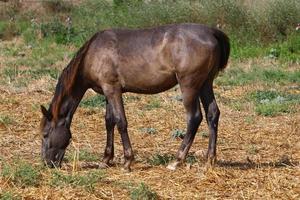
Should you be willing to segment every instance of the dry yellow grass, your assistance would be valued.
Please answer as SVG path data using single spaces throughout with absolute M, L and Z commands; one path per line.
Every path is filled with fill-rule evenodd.
M 185 116 L 183 107 L 180 102 L 171 99 L 180 92 L 173 90 L 153 96 L 126 94 L 125 97 L 140 96 L 141 100 L 126 100 L 126 110 L 128 118 L 130 135 L 136 157 L 132 173 L 126 173 L 121 170 L 122 149 L 119 135 L 116 133 L 116 165 L 105 170 L 106 177 L 97 184 L 94 191 L 90 192 L 81 187 L 50 187 L 46 180 L 51 176 L 51 170 L 45 170 L 42 174 L 43 180 L 39 187 L 28 187 L 22 188 L 15 185 L 6 178 L 0 179 L 1 191 L 12 191 L 25 199 L 129 199 L 129 191 L 127 186 L 130 182 L 136 184 L 143 182 L 158 194 L 161 199 L 295 199 L 300 198 L 300 171 L 299 164 L 300 156 L 299 113 L 287 114 L 273 118 L 256 116 L 252 111 L 246 112 L 238 112 L 220 103 L 221 114 L 218 145 L 218 163 L 214 169 L 207 170 L 204 163 L 201 159 L 189 168 L 182 166 L 175 172 L 167 170 L 164 166 L 150 166 L 146 160 L 157 153 L 175 154 L 181 141 L 172 139 L 170 134 L 174 128 L 185 129 Z M 11 93 L 1 91 L 1 101 L 0 105 L 1 115 L 9 116 L 14 121 L 9 125 L 1 124 L 0 129 L 1 162 L 12 162 L 13 158 L 19 158 L 35 165 L 39 165 L 40 138 L 38 126 L 40 117 L 39 104 L 47 104 L 52 96 L 46 92 L 33 92 Z M 99 109 L 95 112 L 90 112 L 88 108 L 80 108 L 75 115 L 72 127 L 73 135 L 73 141 L 68 150 L 70 157 L 77 151 L 89 149 L 99 154 L 99 160 L 102 155 L 105 143 L 104 109 Z M 77 168 L 73 166 L 75 160 L 69 160 L 61 170 L 66 173 L 82 173 L 92 169 L 81 167 L 85 161 L 76 162 Z M 199 150 L 206 150 L 208 140 L 198 135 L 192 147 L 191 154 Z M 150 110 L 143 109 L 152 99 L 158 99 L 161 103 L 161 107 Z M 144 127 L 154 127 L 158 132 L 152 135 L 146 134 L 140 130 Z M 206 123 L 202 122 L 199 132 L 206 131 Z M 216 88 L 216 92 L 225 95 L 229 93 Z M 231 90 L 230 96 L 234 97 L 236 90 Z M 240 90 L 239 95 L 244 91 Z

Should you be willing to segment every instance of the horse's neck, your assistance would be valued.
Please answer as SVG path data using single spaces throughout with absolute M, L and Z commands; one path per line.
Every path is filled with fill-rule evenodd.
M 83 96 L 87 89 L 85 88 L 77 87 L 75 86 L 79 84 L 75 84 L 70 91 L 66 92 L 65 90 L 64 92 L 64 87 L 61 89 L 59 94 L 55 94 L 51 104 L 53 116 L 57 119 L 57 121 L 62 119 L 66 119 L 67 122 L 69 126 L 70 126 L 73 116 Z

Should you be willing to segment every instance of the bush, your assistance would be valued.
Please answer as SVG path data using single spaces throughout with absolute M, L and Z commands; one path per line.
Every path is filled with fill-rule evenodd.
M 70 26 L 68 26 L 64 24 L 59 20 L 56 18 L 55 18 L 51 21 L 46 23 L 42 23 L 40 27 L 41 31 L 43 37 L 51 37 L 55 38 L 56 43 L 61 44 L 65 44 L 71 42 L 71 41 L 75 34 L 74 28 Z

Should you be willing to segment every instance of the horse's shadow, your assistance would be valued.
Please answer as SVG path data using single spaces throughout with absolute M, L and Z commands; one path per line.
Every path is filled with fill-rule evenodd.
M 223 168 L 231 168 L 241 170 L 245 170 L 261 168 L 279 168 L 292 167 L 299 166 L 299 161 L 291 160 L 291 159 L 287 157 L 284 157 L 276 161 L 266 162 L 255 162 L 247 158 L 247 161 L 244 162 L 240 161 L 229 161 L 221 160 L 217 161 L 217 166 Z

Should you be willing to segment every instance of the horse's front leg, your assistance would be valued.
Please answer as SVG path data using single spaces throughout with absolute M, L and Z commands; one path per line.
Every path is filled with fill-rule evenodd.
M 108 86 L 103 89 L 109 104 L 111 107 L 113 112 L 114 120 L 114 121 L 117 126 L 118 130 L 121 135 L 122 142 L 124 151 L 124 159 L 125 157 L 124 168 L 125 170 L 130 171 L 130 166 L 134 158 L 134 157 L 127 129 L 127 119 L 126 119 L 124 107 L 122 97 L 121 89 L 113 86 Z
M 106 100 L 106 112 L 105 119 L 107 135 L 106 147 L 105 148 L 103 162 L 107 165 L 109 165 L 110 161 L 113 159 L 114 155 L 114 128 L 116 123 L 114 118 L 113 111 L 111 104 Z

